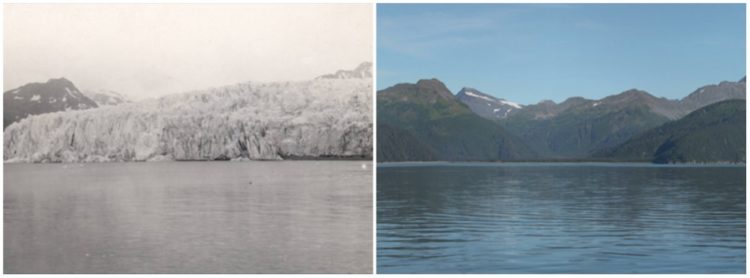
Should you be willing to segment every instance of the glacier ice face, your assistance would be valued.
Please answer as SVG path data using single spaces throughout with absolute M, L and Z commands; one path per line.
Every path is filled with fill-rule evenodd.
M 250 82 L 202 91 L 196 91 L 137 102 L 86 110 L 75 110 L 32 116 L 8 126 L 4 132 L 4 160 L 16 162 L 76 162 L 190 160 L 235 159 L 275 160 L 293 157 L 372 157 L 372 78 L 351 78 L 347 79 L 319 79 L 297 82 L 257 83 Z

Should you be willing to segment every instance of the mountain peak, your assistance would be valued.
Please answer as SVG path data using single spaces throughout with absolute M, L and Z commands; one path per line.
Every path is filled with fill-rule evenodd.
M 95 102 L 82 94 L 71 81 L 62 77 L 50 79 L 44 83 L 35 82 L 26 84 L 22 86 L 4 93 L 4 128 L 15 122 L 27 117 L 27 116 L 68 110 L 88 109 L 98 107 Z
M 619 94 L 611 96 L 605 98 L 605 100 L 626 100 L 647 99 L 656 98 L 647 92 L 639 89 L 634 88 L 625 91 Z
M 539 105 L 543 104 L 546 105 L 555 105 L 556 103 L 555 101 L 547 99 L 543 100 L 542 100 L 537 103 Z
M 632 88 L 632 89 L 627 90 L 621 93 L 621 95 L 649 95 L 647 92 L 640 90 L 636 88 Z
M 491 101 L 498 101 L 502 99 L 500 99 L 495 97 L 484 93 L 474 88 L 468 87 L 464 87 L 458 92 L 457 96 L 465 95 L 482 98 Z
M 476 89 L 471 87 L 463 87 L 459 92 L 459 93 L 472 92 L 476 93 L 485 94 Z
M 433 78 L 431 79 L 422 79 L 417 82 L 416 85 L 421 91 L 425 91 L 436 94 L 441 97 L 445 99 L 452 99 L 454 96 L 444 83 L 437 79 Z
M 729 99 L 746 99 L 746 88 L 745 77 L 744 77 L 737 82 L 723 81 L 718 84 L 713 84 L 704 86 L 697 89 L 693 92 L 680 100 L 681 104 L 691 110 L 695 110 L 697 109 L 713 103 Z
M 579 96 L 575 96 L 573 97 L 569 97 L 559 104 L 565 106 L 570 106 L 579 104 L 587 101 L 587 99 L 583 97 Z
M 360 63 L 357 67 L 352 70 L 339 70 L 334 73 L 322 75 L 315 79 L 340 79 L 363 78 L 372 78 L 372 63 L 367 61 Z
M 476 89 L 469 87 L 464 87 L 457 95 L 457 97 L 462 98 L 468 98 L 466 97 L 476 98 L 502 105 L 508 105 L 517 109 L 521 109 L 522 105 L 507 100 L 503 98 L 499 98 L 482 92 Z
M 72 84 L 72 82 L 66 78 L 65 77 L 61 77 L 59 78 L 51 78 L 46 82 L 49 83 L 61 83 Z
M 500 98 L 487 94 L 473 88 L 468 87 L 464 87 L 456 96 L 459 100 L 465 104 L 477 114 L 485 118 L 493 120 L 502 119 L 506 118 L 510 115 L 516 113 L 525 107 L 522 105 Z
M 424 87 L 431 87 L 431 88 L 435 87 L 444 88 L 448 89 L 447 88 L 443 82 L 435 78 L 431 78 L 433 79 L 421 79 L 416 82 L 417 86 Z
M 439 80 L 434 78 L 432 79 L 422 79 L 414 83 L 400 83 L 379 91 L 378 92 L 379 97 L 390 98 L 396 98 L 402 100 L 413 98 L 418 99 L 428 99 L 432 101 L 439 99 L 449 100 L 454 101 L 455 97 L 449 89 Z
M 371 69 L 373 65 L 372 62 L 366 61 L 361 63 L 355 68 L 355 71 L 366 71 Z
M 586 100 L 584 97 L 578 96 L 572 96 L 574 97 L 569 97 L 565 100 L 563 102 L 575 101 Z
M 639 103 L 645 104 L 654 103 L 655 101 L 659 101 L 659 99 L 645 91 L 634 88 L 625 91 L 618 94 L 609 96 L 602 99 L 599 102 L 610 104 L 616 104 Z
M 61 78 L 52 78 L 48 80 L 45 84 L 49 86 L 60 88 L 68 88 L 77 91 L 76 87 L 75 86 L 72 81 L 69 80 L 64 77 L 59 77 Z

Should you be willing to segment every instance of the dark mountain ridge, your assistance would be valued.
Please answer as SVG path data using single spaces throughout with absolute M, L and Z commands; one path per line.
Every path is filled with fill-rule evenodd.
M 436 79 L 419 80 L 416 84 L 401 83 L 377 92 L 378 154 L 378 161 L 409 161 L 432 160 L 461 161 L 487 161 L 524 159 L 535 157 L 535 153 L 521 141 L 493 122 L 476 115 L 464 104 L 457 100 L 442 82 Z
M 517 154 L 503 157 L 495 160 L 548 160 L 552 161 L 603 160 L 610 159 L 600 154 L 605 150 L 611 150 L 640 134 L 681 118 L 699 108 L 729 99 L 745 99 L 745 80 L 744 76 L 738 83 L 725 81 L 715 85 L 703 86 L 680 100 L 656 97 L 643 90 L 632 89 L 597 100 L 586 99 L 581 97 L 571 97 L 560 103 L 545 101 L 523 106 L 466 86 L 454 96 L 438 79 L 421 80 L 415 84 L 402 83 L 378 92 L 378 127 L 384 137 L 378 137 L 378 161 L 430 160 L 494 160 L 488 156 L 475 155 L 482 150 L 473 148 L 470 157 L 465 154 L 441 157 L 441 153 L 465 147 L 468 143 L 474 147 L 487 143 L 470 142 L 470 140 L 484 140 L 489 135 L 481 135 L 470 128 L 493 130 L 491 126 L 474 124 L 475 115 L 500 126 L 504 138 L 512 138 L 504 141 L 506 152 L 511 154 L 509 146 L 523 146 L 523 155 Z M 439 136 L 424 130 L 440 130 Z M 449 128 L 445 126 L 460 125 L 462 129 Z M 498 149 L 489 149 L 490 154 Z M 622 158 L 613 156 L 616 161 Z
M 642 133 L 611 149 L 598 152 L 593 157 L 605 157 L 628 161 L 651 161 L 656 163 L 721 162 L 744 163 L 746 159 L 745 132 L 746 128 L 746 101 L 734 99 L 715 103 L 697 110 L 678 120 L 670 122 Z
M 525 106 L 504 118 L 494 118 L 497 122 L 516 135 L 520 137 L 541 155 L 546 158 L 563 159 L 576 159 L 585 158 L 600 150 L 617 146 L 636 134 L 670 121 L 678 119 L 701 107 L 728 99 L 745 99 L 745 83 L 741 82 L 722 82 L 717 85 L 710 85 L 702 87 L 680 100 L 675 100 L 654 96 L 645 91 L 633 89 L 597 100 L 591 100 L 578 97 L 572 97 L 559 104 L 549 101 L 544 101 L 537 104 Z M 478 108 L 477 115 L 485 115 Z M 474 103 L 472 107 L 483 105 Z
M 72 82 L 64 78 L 51 79 L 44 83 L 30 83 L 14 89 L 4 92 L 4 128 L 15 122 L 32 115 L 48 113 L 69 110 L 75 110 L 95 108 L 99 106 L 94 101 L 82 93 L 76 87 Z

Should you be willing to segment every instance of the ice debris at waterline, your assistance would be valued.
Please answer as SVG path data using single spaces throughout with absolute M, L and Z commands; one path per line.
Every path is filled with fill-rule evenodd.
M 372 78 L 359 78 L 335 79 L 319 78 L 311 81 L 271 83 L 247 83 L 207 90 L 174 95 L 133 103 L 87 110 L 59 112 L 33 116 L 11 125 L 4 132 L 4 161 L 9 162 L 94 162 L 117 161 L 196 160 L 277 160 L 289 157 L 372 157 Z

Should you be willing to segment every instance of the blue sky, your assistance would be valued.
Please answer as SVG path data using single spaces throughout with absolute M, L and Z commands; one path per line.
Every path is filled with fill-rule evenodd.
M 633 88 L 649 91 L 653 95 L 675 99 L 684 97 L 701 86 L 726 80 L 735 81 L 745 76 L 745 4 L 500 4 L 377 4 L 377 89 L 384 89 L 398 83 L 413 83 L 422 78 L 439 78 L 455 93 L 464 86 L 473 87 L 489 94 L 524 104 L 532 104 L 548 98 L 558 102 L 572 96 L 597 99 Z

